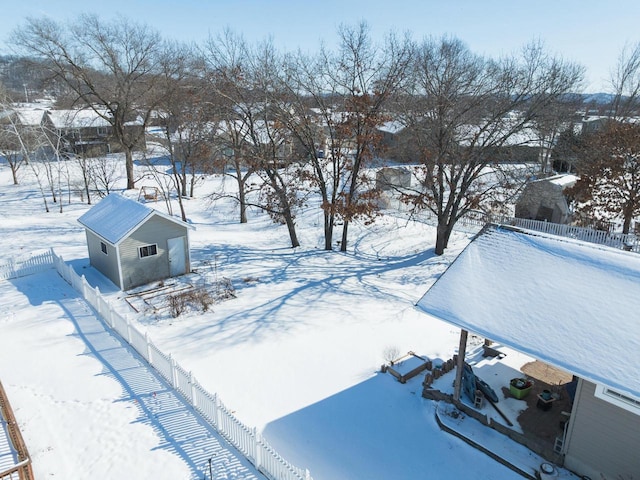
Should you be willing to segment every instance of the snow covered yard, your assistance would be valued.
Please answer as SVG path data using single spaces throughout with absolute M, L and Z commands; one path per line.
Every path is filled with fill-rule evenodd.
M 76 199 L 61 212 L 44 213 L 40 199 L 27 177 L 20 186 L 10 186 L 8 168 L 0 163 L 0 196 L 5 206 L 0 213 L 4 236 L 13 248 L 3 250 L 0 260 L 52 248 L 92 281 L 166 353 L 170 353 L 211 392 L 216 392 L 242 422 L 258 428 L 282 456 L 297 466 L 309 469 L 314 479 L 462 478 L 472 472 L 475 478 L 521 478 L 513 472 L 458 439 L 440 430 L 435 420 L 435 404 L 420 397 L 422 374 L 404 384 L 379 371 L 388 348 L 445 361 L 457 350 L 458 330 L 416 311 L 414 304 L 468 241 L 468 236 L 455 235 L 446 256 L 433 256 L 435 228 L 386 216 L 368 226 L 352 224 L 349 253 L 325 252 L 321 248 L 318 210 L 310 209 L 298 217 L 302 248 L 288 249 L 286 231 L 255 211 L 246 225 L 238 224 L 233 204 L 210 205 L 204 195 L 218 186 L 215 177 L 199 188 L 202 196 L 186 202 L 187 212 L 196 229 L 191 238 L 194 268 L 231 279 L 237 297 L 215 305 L 207 313 L 193 312 L 177 317 L 137 314 L 117 291 L 89 266 L 83 233 L 75 219 L 90 208 Z M 55 306 L 75 295 L 57 279 L 40 275 L 2 284 L 2 303 L 0 372 L 34 461 L 37 478 L 53 475 L 90 476 L 85 472 L 109 471 L 109 478 L 129 477 L 132 471 L 144 472 L 144 478 L 196 478 L 194 466 L 164 441 L 147 410 L 140 409 L 132 398 L 123 398 L 121 385 L 103 371 L 108 367 L 92 351 L 68 312 Z M 80 310 L 85 308 L 76 297 L 70 303 Z M 199 463 L 205 460 L 210 451 L 198 452 Z M 162 201 L 152 206 L 163 210 Z

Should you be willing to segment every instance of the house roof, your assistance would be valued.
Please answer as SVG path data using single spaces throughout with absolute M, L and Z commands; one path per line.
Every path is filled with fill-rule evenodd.
M 49 110 L 49 116 L 54 126 L 59 129 L 108 127 L 111 124 L 104 118 L 92 109 L 78 109 L 74 110 Z M 105 110 L 102 115 L 108 115 L 107 111 Z
M 572 187 L 579 179 L 577 175 L 561 173 L 553 176 L 540 178 L 533 180 L 528 184 L 539 183 L 550 183 L 558 186 L 563 189 Z
M 41 125 L 43 118 L 45 114 L 45 110 L 39 109 L 24 109 L 22 110 L 18 110 L 17 113 L 21 124 L 25 126 L 37 126 Z
M 640 376 L 636 373 L 640 362 L 640 255 L 560 237 L 492 225 L 474 239 L 418 302 L 417 307 L 425 312 L 464 329 L 501 343 L 588 380 L 640 398 Z
M 190 228 L 192 227 L 178 219 L 148 207 L 136 201 L 127 198 L 118 193 L 111 193 L 79 218 L 78 222 L 110 243 L 115 245 L 122 241 L 133 230 L 152 216 L 157 215 Z

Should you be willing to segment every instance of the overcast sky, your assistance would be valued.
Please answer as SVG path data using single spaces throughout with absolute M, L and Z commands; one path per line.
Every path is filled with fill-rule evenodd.
M 381 38 L 390 31 L 410 32 L 415 39 L 446 34 L 461 38 L 474 52 L 494 56 L 513 52 L 532 40 L 541 39 L 549 51 L 583 65 L 587 70 L 586 92 L 608 91 L 610 74 L 623 47 L 640 41 L 640 0 L 634 0 L 505 0 L 297 0 L 112 0 L 96 2 L 81 0 L 0 0 L 0 4 L 11 3 L 10 7 L 1 8 L 0 40 L 4 43 L 10 32 L 28 16 L 48 16 L 59 21 L 72 20 L 78 13 L 91 12 L 108 19 L 118 13 L 153 26 L 168 38 L 199 42 L 227 27 L 252 42 L 271 37 L 276 45 L 284 50 L 316 51 L 322 38 L 330 47 L 336 39 L 336 29 L 341 23 L 354 25 L 363 20 L 367 22 L 376 38 Z

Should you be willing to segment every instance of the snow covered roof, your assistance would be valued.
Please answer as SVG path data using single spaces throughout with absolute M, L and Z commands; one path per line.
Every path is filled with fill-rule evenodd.
M 551 183 L 563 187 L 572 187 L 579 180 L 578 176 L 570 174 L 559 174 L 548 179 Z
M 392 120 L 393 121 L 388 121 L 379 126 L 378 129 L 381 131 L 393 134 L 396 134 L 402 131 L 405 127 L 400 121 Z
M 184 225 L 189 228 L 193 227 L 178 219 L 148 207 L 136 201 L 127 198 L 118 193 L 111 193 L 79 218 L 78 222 L 110 243 L 115 245 L 124 239 L 134 229 L 153 215 L 158 215 Z
M 27 126 L 37 126 L 41 125 L 45 110 L 39 109 L 32 109 L 28 110 L 24 109 L 25 110 L 18 110 L 17 113 L 21 124 Z
M 91 109 L 81 109 L 76 110 L 53 110 L 49 111 L 49 117 L 56 128 L 62 129 L 69 128 L 106 127 L 111 126 L 109 122 L 95 111 Z M 103 114 L 107 115 L 106 109 Z
M 561 173 L 553 176 L 538 178 L 529 182 L 529 184 L 540 183 L 550 183 L 558 186 L 563 189 L 572 187 L 579 180 L 578 176 L 571 174 Z
M 417 307 L 423 311 L 457 326 L 501 343 L 588 380 L 640 398 L 640 377 L 636 374 L 640 361 L 640 323 L 637 319 L 640 311 L 640 255 L 561 237 L 492 226 L 475 238 L 419 301 Z

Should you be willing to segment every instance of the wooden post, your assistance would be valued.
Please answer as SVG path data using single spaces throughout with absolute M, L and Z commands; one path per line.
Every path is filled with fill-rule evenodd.
M 466 353 L 466 348 L 468 333 L 465 329 L 461 330 L 459 346 L 457 357 L 457 367 L 455 380 L 454 387 L 454 401 L 460 401 L 461 392 L 462 384 L 462 377 L 464 366 L 464 361 Z

